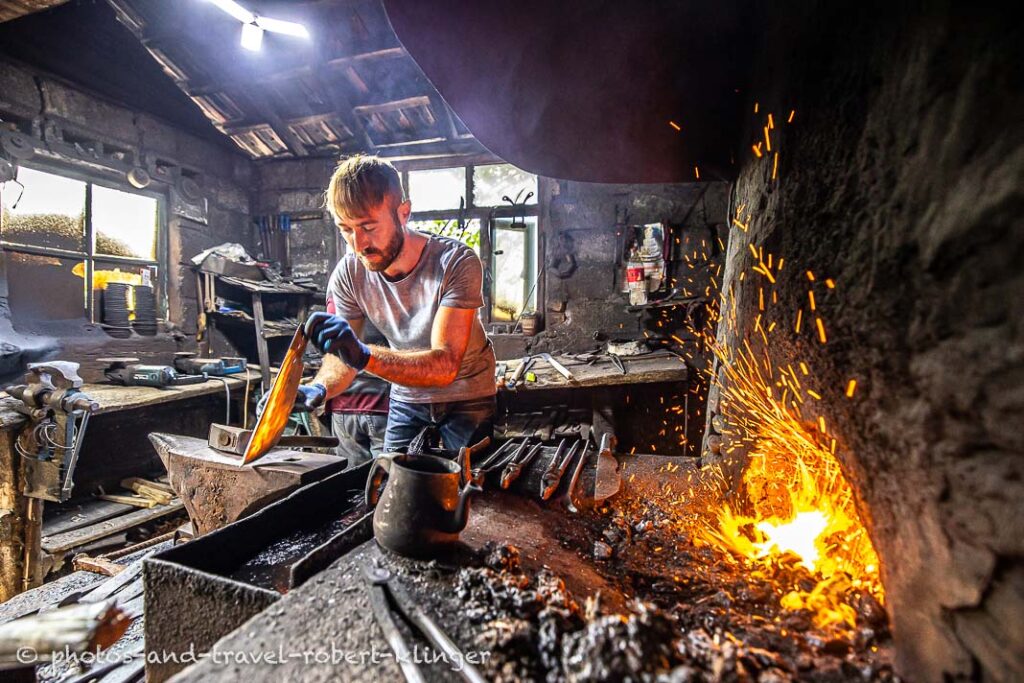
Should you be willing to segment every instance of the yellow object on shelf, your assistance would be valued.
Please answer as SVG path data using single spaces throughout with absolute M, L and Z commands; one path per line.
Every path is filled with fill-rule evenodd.
M 104 289 L 108 283 L 122 283 L 132 285 L 139 285 L 143 284 L 142 275 L 137 273 L 121 271 L 119 268 L 112 270 L 98 270 L 93 272 L 93 289 Z M 72 273 L 77 276 L 83 278 L 85 277 L 85 263 L 78 263 L 72 269 Z

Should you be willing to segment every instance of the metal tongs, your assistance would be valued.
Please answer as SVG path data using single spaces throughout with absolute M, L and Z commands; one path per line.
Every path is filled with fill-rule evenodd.
M 565 449 L 566 441 L 563 439 L 553 457 L 550 465 L 542 475 L 540 496 L 542 500 L 548 500 L 558 488 L 569 465 L 575 456 L 581 445 L 582 441 L 576 440 L 563 459 L 561 455 Z
M 375 617 L 395 655 L 406 681 L 410 683 L 424 683 L 424 677 L 414 658 L 413 653 L 394 620 L 392 614 L 396 612 L 416 631 L 444 654 L 449 663 L 458 662 L 461 666 L 457 671 L 464 680 L 470 683 L 486 683 L 485 679 L 474 665 L 468 661 L 460 649 L 441 629 L 436 622 L 423 612 L 412 600 L 405 590 L 388 569 L 382 567 L 376 562 L 368 562 L 363 569 L 369 586 L 371 604 Z
M 501 474 L 500 485 L 502 489 L 508 489 L 511 485 L 521 474 L 525 466 L 533 460 L 543 447 L 543 443 L 539 443 L 534 446 L 527 452 L 525 456 L 520 459 L 517 456 L 525 449 L 528 444 L 528 440 L 526 440 L 517 452 L 515 456 L 508 462 Z

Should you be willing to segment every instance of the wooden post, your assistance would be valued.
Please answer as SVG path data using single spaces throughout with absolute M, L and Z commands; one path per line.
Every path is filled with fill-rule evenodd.
M 20 416 L 4 410 L 0 418 L 0 603 L 25 590 L 41 583 L 41 553 L 40 544 L 43 501 L 27 498 L 21 494 L 22 479 L 21 460 L 14 448 L 14 441 L 24 423 Z
M 270 379 L 270 369 L 269 354 L 267 340 L 264 333 L 265 321 L 261 293 L 253 291 L 252 296 L 253 312 L 255 321 L 256 341 L 264 392 L 269 391 L 271 386 Z
M 44 501 L 37 498 L 24 498 L 26 512 L 24 534 L 23 569 L 23 591 L 42 585 L 41 554 L 41 543 Z

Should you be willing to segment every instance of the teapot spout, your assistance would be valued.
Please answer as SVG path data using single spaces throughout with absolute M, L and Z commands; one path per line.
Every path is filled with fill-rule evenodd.
M 471 481 L 464 486 L 461 491 L 459 496 L 458 505 L 452 518 L 452 525 L 448 532 L 455 533 L 459 533 L 464 529 L 468 521 L 469 514 L 470 500 L 472 495 L 482 492 L 482 488 L 476 483 Z

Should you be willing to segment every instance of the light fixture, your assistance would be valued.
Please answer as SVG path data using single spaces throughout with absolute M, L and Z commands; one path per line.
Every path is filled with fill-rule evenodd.
M 306 27 L 299 23 L 259 16 L 233 0 L 206 0 L 242 23 L 241 42 L 242 47 L 246 49 L 256 51 L 260 49 L 264 32 L 269 32 L 309 39 L 310 35 Z
M 241 38 L 241 46 L 246 49 L 253 51 L 258 51 L 261 47 L 264 31 L 254 23 L 246 23 L 242 25 Z

